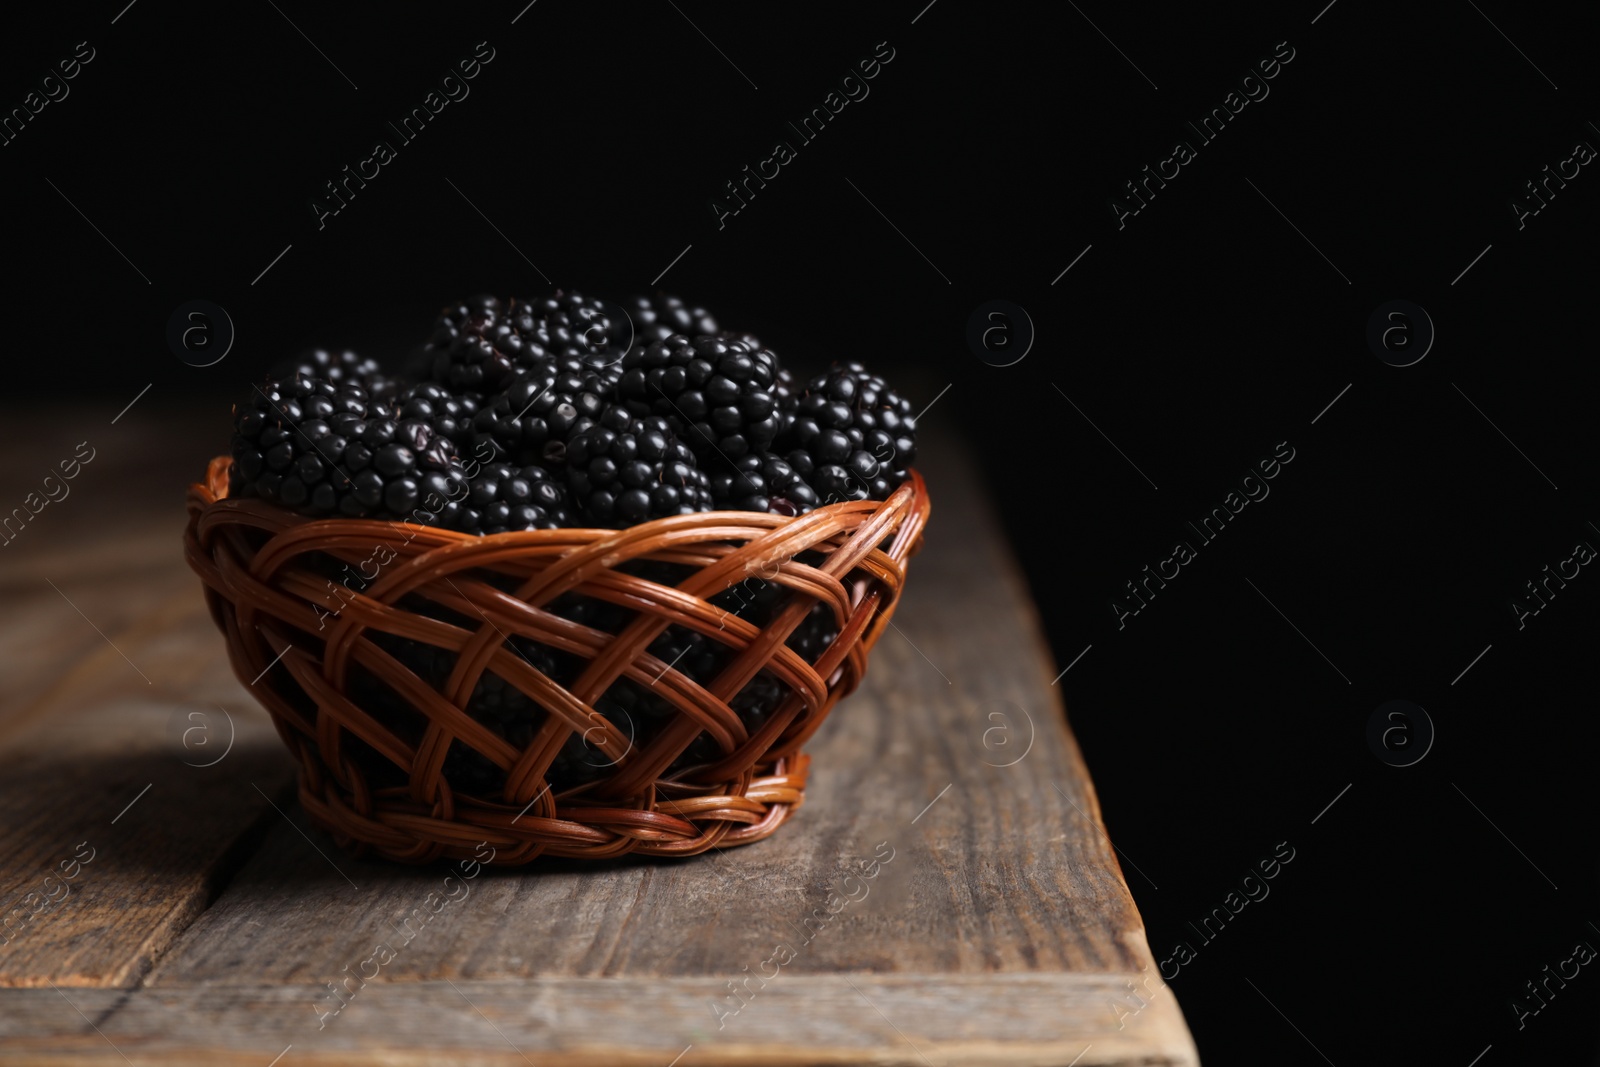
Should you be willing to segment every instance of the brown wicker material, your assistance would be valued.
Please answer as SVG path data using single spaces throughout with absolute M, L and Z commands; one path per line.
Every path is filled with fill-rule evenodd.
M 794 519 L 754 512 L 716 512 L 663 518 L 622 530 L 560 529 L 479 536 L 395 521 L 306 518 L 253 499 L 226 499 L 229 459 L 219 456 L 188 494 L 187 560 L 204 582 L 209 608 L 227 643 L 235 673 L 265 705 L 301 767 L 299 796 L 308 815 L 348 848 L 410 863 L 473 858 L 481 841 L 493 845 L 495 864 L 521 865 L 544 855 L 601 859 L 632 853 L 681 856 L 760 840 L 774 832 L 802 800 L 809 758 L 799 752 L 838 699 L 854 690 L 865 671 L 868 652 L 890 620 L 931 508 L 917 472 L 887 500 L 831 504 Z M 462 710 L 487 669 L 547 709 L 529 745 L 521 750 Z M 592 707 L 597 697 L 624 676 L 669 699 L 677 713 L 651 741 L 637 748 Z M 670 624 L 700 632 L 733 650 L 717 678 L 697 683 L 646 650 Z M 345 695 L 352 663 L 379 678 L 426 717 L 421 741 L 409 742 Z M 366 636 L 371 629 L 426 643 L 458 654 L 444 694 L 432 688 Z M 455 790 L 441 772 L 451 742 L 458 739 L 507 772 L 504 792 L 486 796 Z M 599 780 L 552 792 L 543 776 L 574 730 L 613 761 Z M 755 575 L 789 591 L 763 628 L 713 605 L 709 599 Z M 541 609 L 568 591 L 623 606 L 635 613 L 617 634 L 605 633 Z M 764 667 L 786 688 L 785 700 L 752 735 L 727 702 Z M 813 665 L 783 643 L 817 601 L 831 606 L 840 633 Z M 509 646 L 515 634 L 588 661 L 568 688 L 555 683 Z M 370 561 L 376 544 L 395 553 L 361 592 L 332 588 L 313 560 Z M 406 785 L 374 787 L 347 748 L 356 736 L 405 774 Z M 673 588 L 616 569 L 635 559 L 692 565 L 697 570 Z M 702 731 L 718 743 L 721 759 L 663 777 L 667 768 Z M 397 606 L 401 597 L 417 597 L 483 623 L 473 631 Z M 793 558 L 809 550 L 823 557 L 809 566 Z

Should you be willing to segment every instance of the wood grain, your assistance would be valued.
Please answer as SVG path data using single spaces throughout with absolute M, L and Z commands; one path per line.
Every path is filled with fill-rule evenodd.
M 132 986 L 206 906 L 267 817 L 279 819 L 266 798 L 291 796 L 292 768 L 267 717 L 236 692 L 230 700 L 232 724 L 219 706 L 174 701 L 112 685 L 113 696 L 94 706 L 63 706 L 58 713 L 8 742 L 0 759 L 0 923 L 0 985 Z M 92 665 L 121 677 L 111 663 L 91 659 Z M 222 755 L 232 735 L 232 749 L 213 767 L 200 766 Z M 159 670 L 162 657 L 149 654 L 150 668 Z M 202 717 L 190 720 L 186 707 Z
M 221 657 L 195 654 L 210 623 L 181 555 L 182 493 L 159 482 L 175 478 L 182 447 L 148 423 L 121 426 L 121 445 L 97 437 L 95 458 L 73 481 L 71 494 L 45 508 L 0 554 L 0 589 L 8 609 L 0 628 L 7 683 L 0 711 L 0 956 L 0 986 L 133 986 L 209 902 L 277 815 L 266 796 L 288 802 L 293 768 L 267 716 L 245 693 Z M 63 417 L 2 419 L 8 446 L 19 436 L 46 442 Z M 50 463 L 14 463 L 0 491 L 21 500 L 16 472 L 46 471 Z
M 172 409 L 141 418 L 137 411 L 111 426 L 120 405 L 107 410 L 52 408 L 5 411 L 0 426 L 0 516 L 10 516 L 81 441 L 91 445 L 95 456 L 66 484 L 67 495 L 46 505 L 19 530 L 0 536 L 0 596 L 8 609 L 0 625 L 0 663 L 5 664 L 5 686 L 0 689 L 0 742 L 65 702 L 93 703 L 104 695 L 101 685 L 148 683 L 111 644 L 145 667 L 131 647 L 147 636 L 183 637 L 165 611 L 193 609 L 195 602 L 189 583 L 181 583 L 181 532 L 184 519 L 184 489 L 193 476 L 198 425 L 214 435 L 218 423 L 191 409 Z M 176 695 L 189 680 L 156 676 L 149 681 Z M 192 652 L 179 661 L 198 667 Z
M 226 667 L 221 639 L 202 612 L 196 580 L 160 564 L 107 566 L 146 607 L 124 618 L 111 603 L 84 606 L 115 620 L 107 633 L 156 683 L 143 687 L 114 649 L 64 641 L 62 657 L 84 657 L 19 715 L 32 732 L 0 742 L 17 786 L 0 799 L 24 816 L 0 832 L 0 888 L 22 883 L 91 830 L 117 846 L 91 863 L 58 913 L 0 953 L 0 983 L 140 986 L 130 994 L 84 988 L 0 992 L 0 1056 L 39 1062 L 267 1063 L 292 1042 L 295 1056 L 330 1063 L 651 1063 L 662 1067 L 693 1044 L 682 1063 L 884 1063 L 1196 1063 L 1194 1049 L 1171 993 L 1162 988 L 1081 758 L 1066 725 L 1031 604 L 974 472 L 959 449 L 932 440 L 922 461 L 936 507 L 925 550 L 911 562 L 906 595 L 864 682 L 807 746 L 814 764 L 805 806 L 769 841 L 682 861 L 633 858 L 606 865 L 554 863 L 531 871 L 400 867 L 352 860 L 278 799 L 287 759 Z M 235 751 L 207 772 L 188 767 L 159 722 L 161 705 L 223 704 L 242 723 Z M 159 783 L 116 827 L 106 822 L 142 779 Z M 326 983 L 343 981 L 360 992 L 320 1030 L 318 1015 L 337 1005 Z M 354 978 L 382 945 L 393 953 L 369 982 Z M 230 866 L 256 825 L 265 835 L 235 874 Z M 759 991 L 733 1016 L 730 981 Z M 128 551 L 151 554 L 160 542 L 138 535 Z M 90 898 L 90 873 L 101 875 L 105 897 Z M 0 624 L 0 646 L 26 638 Z M 27 581 L 0 566 L 0 583 Z
M 1115 975 L 784 976 L 773 980 L 720 1029 L 709 1005 L 727 989 L 712 979 L 551 979 L 370 984 L 354 993 L 341 1015 L 322 1020 L 314 989 L 269 985 L 153 989 L 120 999 L 105 991 L 25 991 L 26 1004 L 0 1018 L 0 1059 L 39 1064 L 209 1064 L 263 1067 L 292 1045 L 283 1063 L 436 1067 L 440 1064 L 641 1067 L 876 1065 L 880 1067 L 987 1067 L 1163 1067 L 1193 1064 L 1192 1045 L 1168 990 L 1159 990 L 1142 1011 Z

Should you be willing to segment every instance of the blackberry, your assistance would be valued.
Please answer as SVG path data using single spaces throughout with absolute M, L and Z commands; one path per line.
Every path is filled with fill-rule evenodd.
M 777 424 L 774 434 L 774 439 L 780 436 L 791 426 L 795 416 L 796 399 L 800 390 L 793 372 L 781 362 L 777 355 L 760 342 L 757 336 L 747 331 L 725 331 L 719 335 L 726 341 L 742 343 L 752 353 L 767 353 L 761 358 L 769 360 L 776 369 L 770 389 L 777 408 Z
M 748 348 L 753 351 L 759 350 L 765 347 L 756 335 L 748 331 L 721 331 L 718 335 L 725 340 L 741 342 Z
M 449 339 L 462 331 L 483 334 L 500 318 L 504 309 L 504 304 L 499 298 L 491 294 L 478 294 L 459 301 L 441 311 L 435 323 L 435 341 Z M 448 336 L 442 336 L 440 331 L 448 327 Z
M 655 518 L 709 510 L 711 500 L 708 477 L 697 465 L 694 454 L 673 433 L 666 418 L 658 416 L 635 417 L 625 406 L 613 405 L 605 408 L 598 421 L 573 434 L 567 444 L 567 483 L 574 509 L 583 523 L 599 526 L 625 526 Z
M 771 670 L 759 670 L 728 703 L 750 734 L 760 729 L 789 696 L 790 690 Z M 785 642 L 809 662 L 816 662 L 839 633 L 834 626 L 834 613 L 825 605 L 816 605 Z M 708 734 L 701 733 L 667 769 L 669 776 L 702 763 L 711 763 L 723 754 Z M 776 597 L 768 597 L 755 615 L 776 605 Z
M 545 721 L 549 711 L 500 676 L 488 670 L 479 677 L 465 709 L 468 715 L 519 749 L 526 748 Z M 374 631 L 371 638 L 436 691 L 442 692 L 457 661 L 457 653 L 428 644 Z M 492 795 L 505 787 L 505 771 L 459 740 L 451 743 L 442 770 L 454 788 L 482 796 Z M 426 718 L 395 692 L 367 674 L 351 695 L 413 744 L 419 741 L 426 726 Z M 608 757 L 584 739 L 584 731 L 574 731 L 546 775 L 553 789 L 567 788 L 598 777 L 609 763 Z M 558 684 L 567 685 L 577 676 L 577 659 L 524 637 L 511 637 L 507 647 Z M 627 717 L 601 706 L 601 712 L 625 739 L 637 731 Z M 451 614 L 435 607 L 422 607 L 426 613 L 437 616 Z M 470 626 L 469 620 L 451 616 L 451 621 Z M 417 602 L 409 602 L 413 610 L 419 610 Z M 358 676 L 352 671 L 352 684 Z
M 523 369 L 543 369 L 598 378 L 608 393 L 620 375 L 620 349 L 614 345 L 614 338 L 627 332 L 626 321 L 615 313 L 615 306 L 573 291 L 558 290 L 550 297 L 533 300 L 513 300 L 507 314 L 507 330 L 495 338 L 497 347 Z
M 797 417 L 798 398 L 802 388 L 790 369 L 780 364 L 772 388 L 777 408 L 777 424 L 773 440 L 778 443 L 785 439 L 790 432 Z
M 709 685 L 727 662 L 728 648 L 704 634 L 678 626 L 670 626 L 650 644 L 649 651 L 665 664 L 703 685 Z
M 703 308 L 686 306 L 680 297 L 658 292 L 655 296 L 635 295 L 622 305 L 632 325 L 631 339 L 628 335 L 628 323 L 613 323 L 612 342 L 618 344 L 626 344 L 631 340 L 633 347 L 644 347 L 670 338 L 675 335 L 696 336 L 715 335 L 720 331 L 712 314 Z
M 583 298 L 581 294 L 558 291 L 552 297 L 536 300 L 513 299 L 508 303 L 484 294 L 447 309 L 436 321 L 433 336 L 414 359 L 417 371 L 454 392 L 498 393 L 520 376 L 533 371 L 586 373 L 613 383 L 621 371 L 613 369 L 620 353 L 609 353 L 614 316 L 600 301 Z
M 577 291 L 557 290 L 552 296 L 533 300 L 513 300 L 508 316 L 512 329 L 520 335 L 543 346 L 548 353 L 558 356 L 597 352 L 606 348 L 615 329 L 615 314 L 604 301 L 585 297 Z
M 483 371 L 470 371 L 475 353 L 463 348 L 451 358 L 450 352 L 462 338 L 481 338 L 499 318 L 502 308 L 499 297 L 484 293 L 454 303 L 439 312 L 429 337 L 406 361 L 404 378 L 410 381 L 436 381 L 451 387 L 469 387 L 483 389 Z
M 468 331 L 453 339 L 436 355 L 432 375 L 433 379 L 448 386 L 453 392 L 474 391 L 481 393 L 497 392 L 510 383 L 517 373 L 517 368 L 512 358 L 496 347 L 491 339 Z
M 755 733 L 770 718 L 790 692 L 789 688 L 767 670 L 761 670 L 728 702 L 749 733 Z M 708 733 L 700 733 L 667 768 L 668 777 L 698 765 L 716 761 L 723 755 L 722 750 Z
M 754 575 L 710 598 L 708 602 L 730 615 L 758 627 L 765 626 L 785 598 L 786 590 L 781 584 Z
M 711 603 L 755 626 L 765 626 L 787 601 L 787 589 L 774 582 L 745 582 L 711 598 Z M 749 733 L 760 729 L 792 691 L 771 672 L 763 669 L 729 703 Z M 809 663 L 815 663 L 838 635 L 830 606 L 816 603 L 785 642 Z M 724 646 L 695 634 L 709 649 L 695 658 L 698 646 L 690 645 L 679 669 L 704 684 L 709 683 L 732 656 Z M 701 733 L 668 769 L 673 774 L 692 766 L 715 761 L 722 753 L 709 736 Z M 652 651 L 660 656 L 671 647 L 659 650 L 652 644 Z M 819 562 L 820 556 L 808 561 Z M 663 638 L 673 633 L 670 628 Z
M 836 363 L 831 370 L 810 380 L 795 405 L 795 416 L 775 447 L 784 454 L 795 471 L 822 495 L 825 503 L 841 500 L 884 499 L 906 479 L 908 468 L 915 458 L 915 421 L 910 401 L 889 388 L 882 378 L 868 373 L 860 362 Z
M 269 371 L 266 378 L 277 381 L 284 381 L 295 377 L 320 378 L 337 385 L 349 383 L 361 386 L 371 397 L 385 397 L 394 391 L 395 383 L 385 376 L 377 361 L 369 357 L 364 358 L 349 349 L 335 352 L 323 349 L 311 349 L 278 364 Z
M 427 421 L 420 419 L 396 419 L 384 417 L 367 421 L 360 443 L 371 453 L 370 463 L 361 470 L 352 472 L 356 502 L 378 514 L 424 525 L 454 526 L 468 488 L 468 480 L 453 442 L 435 433 Z
M 789 689 L 767 670 L 760 670 L 730 702 L 730 706 L 738 715 L 745 728 L 752 733 L 761 727 L 789 693 Z
M 486 671 L 478 680 L 466 709 L 469 715 L 521 750 L 526 748 L 545 721 L 549 711 L 496 674 Z M 481 795 L 491 795 L 504 789 L 506 772 L 473 749 L 456 740 L 447 753 L 443 773 L 455 785 Z M 569 787 L 598 776 L 608 757 L 584 741 L 583 730 L 572 734 L 546 774 L 552 790 Z M 561 685 L 575 678 L 574 659 L 525 638 L 511 638 L 511 644 L 529 663 Z
M 473 420 L 473 455 L 492 455 L 520 466 L 537 464 L 553 471 L 565 470 L 569 437 L 592 424 L 605 411 L 602 383 L 593 376 L 548 369 L 522 375 L 505 391 L 479 409 Z
M 252 496 L 307 514 L 399 518 L 430 525 L 450 524 L 457 499 L 466 494 L 466 479 L 453 444 L 420 419 L 394 419 L 383 404 L 375 404 L 359 385 L 299 377 L 285 382 L 269 382 L 255 389 L 249 408 L 236 405 L 231 478 L 233 495 Z
M 626 608 L 611 602 L 575 593 L 569 592 L 560 595 L 546 606 L 547 610 L 565 619 L 602 632 L 614 634 L 633 618 L 633 613 Z
M 787 639 L 786 644 L 809 663 L 815 664 L 838 635 L 831 607 L 820 602 L 815 605 Z
M 710 598 L 710 602 L 729 614 L 759 627 L 764 627 L 788 601 L 787 588 L 779 583 L 754 576 Z M 815 604 L 790 634 L 785 643 L 809 662 L 815 662 L 838 634 L 831 609 L 826 603 Z M 825 560 L 820 552 L 806 551 L 795 557 L 796 562 L 814 566 Z
M 552 529 L 573 525 L 563 485 L 544 469 L 535 465 L 520 467 L 502 463 L 484 465 L 471 480 L 466 499 L 462 501 L 455 529 L 477 534 L 492 534 L 515 530 Z
M 643 749 L 652 743 L 678 712 L 676 707 L 654 688 L 625 679 L 618 679 L 594 703 L 601 715 L 618 727 L 618 731 L 632 750 Z M 571 761 L 603 771 L 610 765 L 609 759 L 596 751 L 595 755 Z M 574 746 L 569 738 L 568 749 Z
M 817 506 L 822 498 L 786 460 L 772 453 L 746 455 L 734 463 L 732 471 L 722 470 L 711 476 L 710 485 L 714 508 L 759 511 L 789 516 L 806 513 Z
M 354 495 L 351 474 L 340 462 L 352 442 L 338 430 L 347 430 L 352 419 L 358 422 L 368 413 L 369 396 L 361 386 L 348 382 L 337 384 L 314 376 L 297 375 L 285 381 L 267 381 L 253 389 L 248 404 L 234 405 L 230 496 L 257 496 L 267 502 L 315 514 L 332 514 Z
M 777 405 L 771 390 L 777 374 L 777 358 L 767 350 L 752 351 L 743 343 L 710 336 L 694 338 L 676 335 L 643 348 L 636 346 L 623 357 L 618 394 L 633 414 L 660 414 L 691 450 L 710 465 L 719 457 L 730 463 L 748 454 L 767 451 L 778 428 Z
M 403 390 L 393 399 L 400 419 L 419 419 L 427 423 L 437 436 L 464 443 L 473 441 L 473 420 L 481 405 L 481 396 L 468 392 L 452 392 L 434 382 L 422 382 Z
M 494 391 L 509 383 L 517 371 L 513 359 L 496 349 L 494 342 L 502 318 L 503 304 L 497 297 L 483 293 L 444 309 L 436 320 L 432 336 L 413 359 L 414 377 L 429 377 L 434 381 L 448 386 L 453 390 Z
M 773 391 L 781 409 L 792 411 L 799 392 L 794 375 L 788 368 L 780 366 L 773 387 Z

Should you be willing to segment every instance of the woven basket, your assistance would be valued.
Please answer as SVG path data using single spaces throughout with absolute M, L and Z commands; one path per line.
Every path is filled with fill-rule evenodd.
M 306 518 L 254 499 L 227 499 L 229 459 L 219 456 L 188 494 L 187 561 L 202 579 L 212 617 L 225 635 L 234 671 L 266 707 L 300 766 L 299 798 L 309 817 L 348 849 L 409 863 L 481 858 L 480 843 L 492 845 L 495 865 L 523 865 L 542 855 L 604 859 L 631 853 L 681 856 L 757 841 L 773 833 L 802 801 L 809 759 L 799 751 L 835 703 L 860 683 L 870 650 L 893 613 L 931 506 L 916 471 L 888 500 L 836 503 L 795 518 L 748 512 L 716 512 L 663 518 L 622 530 L 566 529 L 475 535 L 392 521 Z M 486 670 L 536 703 L 532 739 L 520 748 L 464 711 Z M 617 679 L 628 679 L 670 703 L 666 722 L 640 745 L 593 706 Z M 694 680 L 646 650 L 672 624 L 726 646 L 726 665 L 714 679 Z M 782 597 L 761 627 L 709 601 L 754 576 L 777 585 Z M 784 687 L 776 711 L 749 733 L 728 701 L 764 668 Z M 545 775 L 574 732 L 604 757 L 598 778 L 552 789 Z M 504 772 L 504 789 L 474 790 L 443 772 L 453 741 L 469 747 Z M 784 643 L 817 602 L 830 608 L 839 633 L 812 664 Z M 601 631 L 544 609 L 567 593 L 627 608 L 615 633 Z M 448 655 L 449 679 L 436 689 L 385 649 L 395 638 L 424 643 Z M 580 664 L 565 686 L 552 680 L 512 645 L 512 638 L 532 639 Z M 379 680 L 406 705 L 412 729 L 397 729 L 392 705 L 362 708 L 351 696 L 356 676 Z M 638 576 L 639 563 L 672 564 L 686 576 L 673 587 Z M 329 581 L 329 561 L 361 567 L 360 591 Z M 711 759 L 686 768 L 678 758 L 701 736 Z

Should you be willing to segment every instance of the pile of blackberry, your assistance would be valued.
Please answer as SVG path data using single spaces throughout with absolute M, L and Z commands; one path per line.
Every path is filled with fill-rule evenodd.
M 473 296 L 440 310 L 428 335 L 397 372 L 348 351 L 312 350 L 279 365 L 234 407 L 230 492 L 311 516 L 395 520 L 480 535 L 562 527 L 621 528 L 658 518 L 716 510 L 749 510 L 793 517 L 834 502 L 886 498 L 906 480 L 915 455 L 915 419 L 909 401 L 858 362 L 838 362 L 815 378 L 799 378 L 751 333 L 724 331 L 710 311 L 662 293 L 613 302 L 562 290 L 538 299 Z M 485 673 L 466 710 L 516 746 L 526 745 L 547 713 L 513 685 Z M 676 713 L 669 701 L 650 688 L 625 680 L 612 685 L 595 705 L 639 748 Z M 652 644 L 651 653 L 704 686 L 732 659 L 726 645 L 674 626 Z M 749 730 L 758 729 L 788 697 L 788 688 L 764 670 L 729 701 Z M 575 733 L 548 775 L 555 789 L 578 787 L 605 771 L 606 758 Z M 393 639 L 384 649 L 431 687 L 443 687 L 456 655 L 423 643 Z M 456 741 L 446 760 L 447 779 L 481 794 L 500 788 L 505 775 L 479 754 Z M 567 595 L 547 610 L 612 634 L 633 615 L 614 604 Z M 764 582 L 758 595 L 731 589 L 715 602 L 759 627 L 782 605 L 781 586 Z M 838 633 L 830 609 L 818 606 L 789 637 L 789 646 L 813 663 Z M 506 645 L 559 684 L 575 682 L 583 662 L 521 638 Z M 394 727 L 421 730 L 419 713 L 373 676 L 361 681 L 363 707 L 387 711 Z M 668 772 L 686 774 L 719 754 L 703 735 Z M 648 564 L 639 573 L 668 586 L 682 579 L 668 565 Z M 440 606 L 419 602 L 413 609 L 449 620 Z

